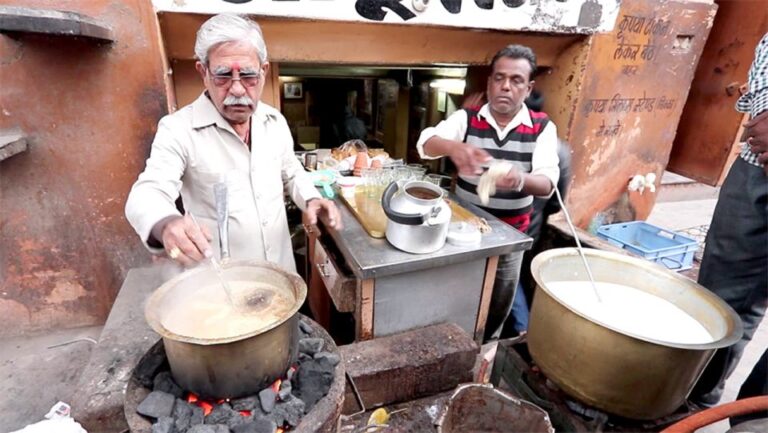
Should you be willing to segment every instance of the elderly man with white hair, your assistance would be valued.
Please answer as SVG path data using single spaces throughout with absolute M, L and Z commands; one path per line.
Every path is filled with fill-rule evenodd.
M 193 103 L 161 119 L 145 168 L 132 188 L 126 204 L 126 216 L 148 249 L 155 254 L 166 252 L 169 257 L 188 267 L 215 254 L 209 242 L 217 242 L 216 210 L 213 185 L 224 181 L 228 187 L 229 225 L 229 246 L 232 258 L 269 260 L 290 271 L 295 269 L 283 199 L 285 190 L 306 214 L 310 223 L 315 223 L 319 215 L 324 214 L 332 227 L 338 228 L 341 219 L 333 202 L 321 198 L 293 153 L 293 142 L 286 120 L 276 109 L 260 101 L 268 68 L 267 51 L 259 26 L 254 22 L 241 16 L 225 14 L 212 17 L 198 30 L 195 47 L 196 67 L 206 89 Z M 174 204 L 180 193 L 188 215 L 181 215 Z

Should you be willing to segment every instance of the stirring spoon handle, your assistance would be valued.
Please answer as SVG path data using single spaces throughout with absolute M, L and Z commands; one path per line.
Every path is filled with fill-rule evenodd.
M 602 298 L 599 294 L 593 275 L 587 261 L 581 244 L 579 238 L 566 207 L 563 201 L 560 193 L 556 186 L 553 186 L 556 195 L 561 208 L 564 214 L 569 227 L 576 243 L 578 251 L 588 275 L 592 288 L 596 297 L 599 302 L 602 302 Z

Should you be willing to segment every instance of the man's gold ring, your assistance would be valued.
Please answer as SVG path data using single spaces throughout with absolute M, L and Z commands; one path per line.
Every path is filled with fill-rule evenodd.
M 175 247 L 168 251 L 168 255 L 170 258 L 175 260 L 179 255 L 180 255 L 181 251 L 178 247 Z

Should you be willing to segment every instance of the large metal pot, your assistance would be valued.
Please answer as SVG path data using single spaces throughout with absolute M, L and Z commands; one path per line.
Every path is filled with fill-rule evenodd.
M 534 257 L 531 268 L 538 287 L 532 306 L 528 334 L 528 344 L 532 358 L 549 379 L 570 395 L 589 405 L 627 418 L 650 420 L 670 414 L 682 404 L 716 349 L 731 345 L 740 339 L 743 331 L 740 319 L 730 307 L 715 295 L 692 281 L 651 262 L 618 254 L 588 249 L 585 253 L 596 281 L 624 284 L 660 297 L 672 303 L 700 322 L 715 339 L 709 344 L 675 344 L 626 334 L 577 312 L 563 303 L 547 288 L 547 284 L 556 281 L 587 281 L 588 277 L 576 248 L 549 250 Z M 653 320 L 653 312 L 649 312 L 648 321 Z
M 162 336 L 173 377 L 182 388 L 206 397 L 223 398 L 233 398 L 253 394 L 261 390 L 283 375 L 296 359 L 298 342 L 298 311 L 306 296 L 306 285 L 298 275 L 288 272 L 271 263 L 252 260 L 248 261 L 231 261 L 222 265 L 223 277 L 231 281 L 255 281 L 268 283 L 290 295 L 294 301 L 292 307 L 281 320 L 267 327 L 232 337 L 212 339 L 178 335 L 165 328 L 163 318 L 177 301 L 196 288 L 218 283 L 218 276 L 211 267 L 203 266 L 186 271 L 160 286 L 149 298 L 145 308 L 146 319 L 151 327 Z
M 422 254 L 434 252 L 444 247 L 451 218 L 451 209 L 444 199 L 444 193 L 442 189 L 432 183 L 421 181 L 391 182 L 382 195 L 382 207 L 388 219 L 385 235 L 388 241 L 395 247 L 406 252 Z

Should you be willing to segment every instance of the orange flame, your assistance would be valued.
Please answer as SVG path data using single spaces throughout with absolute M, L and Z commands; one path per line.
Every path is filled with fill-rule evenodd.
M 277 379 L 271 386 L 271 388 L 275 393 L 279 392 L 280 388 L 282 382 L 281 379 Z

